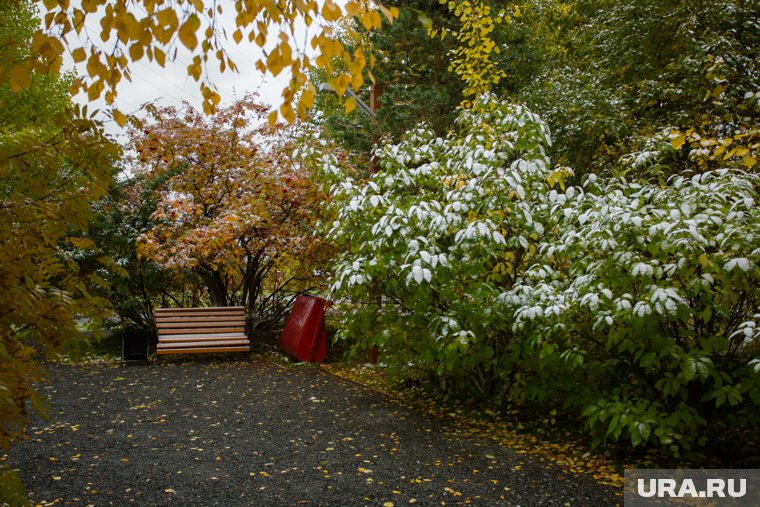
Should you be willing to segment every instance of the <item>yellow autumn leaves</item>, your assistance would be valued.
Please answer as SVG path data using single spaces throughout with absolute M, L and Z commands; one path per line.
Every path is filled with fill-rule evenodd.
M 195 49 L 198 43 L 196 33 L 200 27 L 200 20 L 197 15 L 191 14 L 187 19 L 180 27 L 177 34 L 179 39 L 185 47 L 191 50 Z
M 258 71 L 276 76 L 288 70 L 291 78 L 282 93 L 283 105 L 268 117 L 272 125 L 280 117 L 291 123 L 298 116 L 304 116 L 314 103 L 316 90 L 308 81 L 308 73 L 314 69 L 325 69 L 329 83 L 341 98 L 349 85 L 357 92 L 367 79 L 375 83 L 371 72 L 375 59 L 365 37 L 355 31 L 347 20 L 353 20 L 366 31 L 380 29 L 385 21 L 392 22 L 399 17 L 399 10 L 366 0 L 351 0 L 340 6 L 333 0 L 319 4 L 313 0 L 303 0 L 286 4 L 272 0 L 257 0 L 233 3 L 234 28 L 229 35 L 220 23 L 227 4 L 217 3 L 208 5 L 201 0 L 175 0 L 167 2 L 154 0 L 125 1 L 85 0 L 76 6 L 67 0 L 44 0 L 44 27 L 36 33 L 29 62 L 16 65 L 8 72 L 0 69 L 0 82 L 8 79 L 12 88 L 18 90 L 29 86 L 30 72 L 60 72 L 63 53 L 68 50 L 76 63 L 86 62 L 86 74 L 72 82 L 71 93 L 85 92 L 89 101 L 103 97 L 110 107 L 115 103 L 119 82 L 130 79 L 130 65 L 145 58 L 162 66 L 174 59 L 180 46 L 193 53 L 185 72 L 197 82 L 203 98 L 203 111 L 208 114 L 216 110 L 221 98 L 208 76 L 212 65 L 217 64 L 220 72 L 237 71 L 238 67 L 226 50 L 225 44 L 255 44 L 264 54 L 254 62 Z M 464 81 L 466 101 L 487 91 L 506 76 L 493 59 L 501 51 L 492 36 L 496 26 L 520 15 L 519 7 L 513 6 L 497 11 L 481 0 L 450 1 L 440 0 L 462 24 L 457 32 L 440 32 L 440 37 L 453 36 L 460 42 L 451 55 L 450 68 Z M 308 27 L 318 24 L 316 32 L 308 38 L 307 45 L 316 55 L 309 58 L 305 47 L 297 47 L 295 27 L 299 19 Z M 111 115 L 121 127 L 128 121 L 127 115 L 115 108 Z M 350 113 L 356 106 L 355 99 L 347 98 L 345 108 Z M 89 38 L 98 37 L 105 45 Z M 99 29 L 91 28 L 96 21 Z
M 487 3 L 480 0 L 466 0 L 457 2 L 448 0 L 439 0 L 441 4 L 446 5 L 450 13 L 457 17 L 462 25 L 457 32 L 441 31 L 440 34 L 431 27 L 429 34 L 444 37 L 450 35 L 456 38 L 459 43 L 457 48 L 452 51 L 449 69 L 459 76 L 465 84 L 463 91 L 465 97 L 464 106 L 469 106 L 473 97 L 477 97 L 489 91 L 493 85 L 497 84 L 506 77 L 505 71 L 497 66 L 493 55 L 497 55 L 502 51 L 491 37 L 497 25 L 510 22 L 513 17 L 521 16 L 519 6 L 509 6 L 496 12 Z
M 213 112 L 220 101 L 220 96 L 208 78 L 209 64 L 216 62 L 220 71 L 236 71 L 237 67 L 225 50 L 225 44 L 230 42 L 221 22 L 224 7 L 233 9 L 235 28 L 230 37 L 235 44 L 253 43 L 262 49 L 272 42 L 277 43 L 256 62 L 257 70 L 275 75 L 290 69 L 291 78 L 283 93 L 284 102 L 278 114 L 291 123 L 298 115 L 304 115 L 314 102 L 315 90 L 308 82 L 307 73 L 314 68 L 326 69 L 333 76 L 332 60 L 337 58 L 343 63 L 341 72 L 329 81 L 340 94 L 349 84 L 356 90 L 364 83 L 363 72 L 374 63 L 374 58 L 367 58 L 360 44 L 349 50 L 339 39 L 332 25 L 354 17 L 366 31 L 381 28 L 384 19 L 391 22 L 399 16 L 398 9 L 377 5 L 367 0 L 351 0 L 342 7 L 332 0 L 327 0 L 320 6 L 315 0 L 302 0 L 285 4 L 274 0 L 256 0 L 226 4 L 189 0 L 160 1 L 156 0 L 125 1 L 87 0 L 73 4 L 67 0 L 44 0 L 44 26 L 34 36 L 31 55 L 26 61 L 0 71 L 0 83 L 7 80 L 14 91 L 29 87 L 31 73 L 60 73 L 64 53 L 67 49 L 75 63 L 86 62 L 86 75 L 74 80 L 71 93 L 85 92 L 90 101 L 103 97 L 108 105 L 113 105 L 117 94 L 117 85 L 125 78 L 130 79 L 130 64 L 146 58 L 162 66 L 175 57 L 180 44 L 192 53 L 192 61 L 186 68 L 187 74 L 199 83 L 205 113 Z M 317 58 L 310 58 L 295 43 L 295 26 L 299 19 L 309 28 L 317 21 L 321 22 L 317 32 L 310 40 L 311 48 L 317 52 Z M 114 108 L 112 116 L 121 127 L 126 124 L 128 116 Z M 341 23 L 342 30 L 352 32 L 348 23 Z M 269 121 L 274 123 L 279 116 L 275 112 Z M 91 40 L 94 35 L 106 45 Z M 348 100 L 347 110 L 356 106 Z
M 753 169 L 756 165 L 760 150 L 760 129 L 747 129 L 735 132 L 730 136 L 723 137 L 717 136 L 713 137 L 703 132 L 701 136 L 698 131 L 692 128 L 685 131 L 671 129 L 668 134 L 672 148 L 678 151 L 689 148 L 688 157 L 697 163 L 701 170 L 706 170 L 715 163 L 722 167 L 726 164 L 735 165 L 748 170 Z
M 223 3 L 208 5 L 201 0 L 176 0 L 168 2 L 153 0 L 124 1 L 88 0 L 74 6 L 67 0 L 43 0 L 45 27 L 36 33 L 29 62 L 16 65 L 8 72 L 0 69 L 0 82 L 8 79 L 14 91 L 29 86 L 30 72 L 60 72 L 63 53 L 68 49 L 74 62 L 86 62 L 86 75 L 73 81 L 71 93 L 85 92 L 89 101 L 103 97 L 109 106 L 114 104 L 119 83 L 125 78 L 130 79 L 130 64 L 146 58 L 162 66 L 176 57 L 178 45 L 192 52 L 191 62 L 186 68 L 187 74 L 197 82 L 203 98 L 203 109 L 207 114 L 214 111 L 222 99 L 208 76 L 211 64 L 216 63 L 220 72 L 238 71 L 225 48 L 225 44 L 254 44 L 265 53 L 254 64 L 260 72 L 276 76 L 290 70 L 290 79 L 283 93 L 283 105 L 268 118 L 272 125 L 281 117 L 290 122 L 306 114 L 313 104 L 317 92 L 306 77 L 311 69 L 325 69 L 329 83 L 341 98 L 349 85 L 357 92 L 367 77 L 374 82 L 371 70 L 376 60 L 365 38 L 344 21 L 352 19 L 366 31 L 381 29 L 384 21 L 392 22 L 399 17 L 399 10 L 366 0 L 351 0 L 340 6 L 333 0 L 319 4 L 313 0 L 303 0 L 286 4 L 272 0 L 257 0 L 233 3 L 235 28 L 228 34 L 222 26 Z M 506 76 L 497 66 L 493 57 L 501 51 L 491 36 L 496 26 L 521 14 L 515 6 L 496 12 L 482 0 L 441 1 L 460 21 L 461 27 L 456 33 L 440 32 L 441 36 L 451 35 L 460 42 L 452 53 L 451 68 L 465 83 L 464 95 L 469 99 L 487 91 Z M 307 43 L 316 54 L 310 58 L 295 42 L 295 25 L 300 19 L 308 28 L 318 22 L 319 28 Z M 111 115 L 120 126 L 126 124 L 127 116 L 115 108 Z M 348 113 L 356 107 L 355 99 L 348 98 L 344 103 Z M 86 41 L 80 46 L 77 38 L 69 37 L 74 32 Z M 99 30 L 92 30 L 93 19 L 99 23 Z M 90 40 L 97 35 L 105 46 Z M 335 24 L 340 26 L 341 34 L 339 38 Z

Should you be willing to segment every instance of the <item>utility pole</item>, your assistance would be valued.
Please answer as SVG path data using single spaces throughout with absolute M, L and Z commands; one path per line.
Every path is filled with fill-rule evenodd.
M 370 94 L 370 108 L 374 117 L 380 106 L 379 99 L 383 92 L 383 85 L 373 83 Z M 372 283 L 372 295 L 377 305 L 377 311 L 380 312 L 382 305 L 382 294 L 379 288 L 378 280 L 373 276 Z M 380 353 L 379 347 L 375 345 L 368 350 L 368 362 L 371 364 L 377 364 L 379 359 Z M 370 153 L 370 158 L 368 168 L 370 175 L 377 172 L 377 161 L 375 155 Z M 379 138 L 373 138 L 373 146 L 378 142 Z
M 379 99 L 384 90 L 383 85 L 376 83 L 372 85 L 370 93 L 370 103 L 369 105 L 372 116 L 375 117 L 377 111 L 380 107 Z M 376 157 L 372 154 L 370 154 L 370 158 L 368 166 L 369 175 L 374 174 L 377 170 L 377 164 Z M 373 138 L 373 147 L 378 142 L 379 138 Z
M 383 94 L 384 86 L 376 83 L 372 85 L 370 92 L 370 103 L 368 106 L 360 97 L 359 98 L 349 86 L 345 92 L 356 101 L 358 110 L 371 119 L 376 117 L 376 112 L 380 107 L 379 97 Z M 374 299 L 377 306 L 378 313 L 382 306 L 382 294 L 380 290 L 378 281 L 374 276 L 371 281 L 371 298 Z M 378 346 L 373 346 L 367 351 L 369 364 L 377 364 L 380 354 L 380 350 Z M 370 157 L 368 165 L 368 172 L 371 175 L 377 172 L 377 161 L 374 155 L 370 153 Z M 319 86 L 319 92 L 335 92 L 335 88 L 325 82 Z M 379 137 L 373 137 L 373 145 L 379 141 Z

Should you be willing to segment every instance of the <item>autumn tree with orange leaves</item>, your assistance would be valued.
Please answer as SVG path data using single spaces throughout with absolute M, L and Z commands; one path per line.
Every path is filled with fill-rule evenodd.
M 317 206 L 321 197 L 306 168 L 291 156 L 296 146 L 292 127 L 270 127 L 266 120 L 269 110 L 248 97 L 208 117 L 186 105 L 183 109 L 163 108 L 154 110 L 154 121 L 142 129 L 131 131 L 132 147 L 137 153 L 135 170 L 166 181 L 160 187 L 159 204 L 152 217 L 158 224 L 138 240 L 138 255 L 154 260 L 163 266 L 195 271 L 205 283 L 210 303 L 215 306 L 241 305 L 247 308 L 251 328 L 266 327 L 280 320 L 293 294 L 308 289 L 315 283 L 310 262 L 321 255 L 320 242 L 312 235 L 312 225 L 318 214 Z

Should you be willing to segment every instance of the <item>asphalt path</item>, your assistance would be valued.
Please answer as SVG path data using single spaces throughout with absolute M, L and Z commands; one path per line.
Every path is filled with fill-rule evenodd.
M 48 384 L 39 388 L 50 401 L 49 420 L 36 419 L 28 430 L 31 438 L 12 447 L 9 464 L 18 470 L 31 498 L 36 504 L 114 506 L 395 506 L 477 505 L 482 506 L 605 506 L 623 503 L 613 488 L 599 484 L 589 476 L 571 474 L 540 458 L 514 452 L 491 441 L 464 437 L 445 421 L 399 406 L 381 394 L 308 367 L 284 367 L 264 362 L 204 358 L 199 360 L 122 366 L 51 366 Z

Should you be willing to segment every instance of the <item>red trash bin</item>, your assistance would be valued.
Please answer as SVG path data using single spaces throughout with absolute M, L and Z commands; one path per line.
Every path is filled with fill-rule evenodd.
M 298 295 L 279 340 L 279 345 L 282 350 L 302 362 L 322 362 L 327 355 L 327 335 L 324 323 L 325 309 L 327 301 L 322 297 Z

